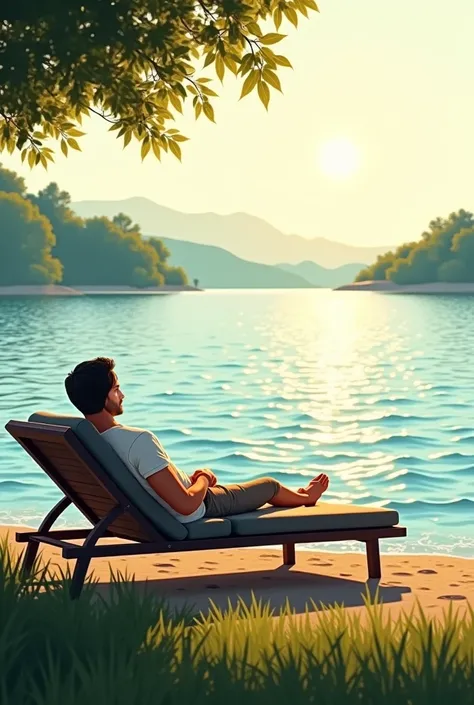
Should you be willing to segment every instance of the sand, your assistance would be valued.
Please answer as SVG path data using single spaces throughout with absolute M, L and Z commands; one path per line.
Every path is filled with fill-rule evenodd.
M 146 294 L 151 295 L 177 293 L 188 291 L 202 291 L 202 290 L 189 285 L 176 286 L 166 285 L 160 287 L 136 288 L 128 286 L 80 286 L 72 288 L 60 285 L 31 286 L 21 285 L 15 286 L 0 286 L 0 296 L 70 296 L 126 294 Z
M 474 605 L 474 559 L 454 558 L 449 556 L 425 555 L 382 554 L 382 580 L 367 580 L 366 556 L 360 552 L 351 554 L 297 551 L 297 564 L 292 567 L 282 566 L 282 551 L 278 548 L 220 550 L 111 558 L 97 558 L 92 561 L 88 574 L 101 581 L 96 589 L 106 595 L 110 578 L 110 569 L 135 576 L 135 583 L 138 589 L 152 590 L 156 594 L 165 598 L 177 609 L 187 605 L 199 611 L 208 611 L 210 598 L 218 607 L 226 609 L 229 601 L 235 605 L 240 597 L 249 605 L 252 593 L 259 599 L 269 603 L 278 612 L 288 599 L 296 614 L 304 613 L 306 605 L 311 609 L 311 601 L 328 606 L 342 604 L 352 612 L 366 613 L 363 597 L 368 587 L 373 594 L 377 587 L 387 615 L 395 619 L 401 612 L 410 611 L 419 602 L 427 616 L 438 617 L 452 604 L 463 611 Z M 75 560 L 67 561 L 61 558 L 59 549 L 44 545 L 41 556 L 55 566 L 74 568 Z M 23 550 L 25 544 L 16 544 L 14 537 L 15 531 L 32 530 L 27 527 L 0 526 L 0 541 L 7 535 L 16 552 Z

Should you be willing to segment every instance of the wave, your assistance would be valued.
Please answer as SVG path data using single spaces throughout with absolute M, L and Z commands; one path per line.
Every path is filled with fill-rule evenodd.
M 4 492 L 16 491 L 21 490 L 26 490 L 29 488 L 36 488 L 40 487 L 43 488 L 42 484 L 12 480 L 4 480 L 0 482 L 0 494 Z
M 412 514 L 420 516 L 424 516 L 438 514 L 452 514 L 453 512 L 465 514 L 471 517 L 474 511 L 474 500 L 466 498 L 457 498 L 459 499 L 449 500 L 445 502 L 424 500 L 406 501 L 391 501 L 387 504 L 387 508 L 394 509 L 404 514 Z

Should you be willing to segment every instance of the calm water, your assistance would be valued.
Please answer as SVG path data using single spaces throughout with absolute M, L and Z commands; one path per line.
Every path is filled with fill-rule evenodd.
M 409 530 L 408 540 L 382 541 L 383 551 L 432 552 L 474 557 L 474 432 L 472 427 L 474 326 L 474 296 L 390 296 L 323 291 L 212 292 L 169 296 L 113 296 L 84 298 L 0 298 L 0 523 L 37 525 L 46 510 L 61 496 L 58 490 L 2 427 L 10 419 L 26 419 L 33 410 L 73 411 L 64 393 L 63 378 L 80 360 L 99 355 L 114 356 L 125 397 L 123 423 L 149 428 L 159 436 L 175 463 L 189 471 L 202 466 L 212 467 L 222 483 L 269 474 L 295 488 L 323 470 L 331 476 L 328 501 L 394 507 Z M 65 516 L 65 524 L 86 525 L 82 516 L 72 508 Z M 330 544 L 330 550 L 348 549 L 346 544 Z

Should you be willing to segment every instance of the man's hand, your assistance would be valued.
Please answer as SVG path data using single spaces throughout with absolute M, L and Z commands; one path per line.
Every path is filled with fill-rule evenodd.
M 207 477 L 209 481 L 209 487 L 214 487 L 217 482 L 217 478 L 213 472 L 207 468 L 202 469 L 198 469 L 192 474 L 191 478 L 192 483 L 195 483 L 197 479 L 201 474 Z

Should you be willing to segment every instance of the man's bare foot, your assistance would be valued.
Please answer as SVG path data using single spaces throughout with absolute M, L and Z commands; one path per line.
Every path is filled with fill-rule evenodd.
M 305 488 L 300 488 L 296 491 L 301 494 L 309 494 L 309 501 L 303 506 L 314 506 L 322 495 L 328 488 L 329 484 L 329 480 L 328 476 L 324 474 L 321 474 L 309 482 L 309 485 Z

